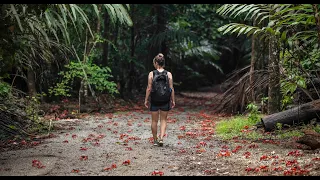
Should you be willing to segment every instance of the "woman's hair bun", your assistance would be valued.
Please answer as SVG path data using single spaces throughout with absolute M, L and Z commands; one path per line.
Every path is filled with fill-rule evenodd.
M 157 64 L 161 66 L 164 67 L 164 63 L 165 59 L 163 54 L 162 53 L 158 53 L 153 60 L 153 61 L 159 63 Z

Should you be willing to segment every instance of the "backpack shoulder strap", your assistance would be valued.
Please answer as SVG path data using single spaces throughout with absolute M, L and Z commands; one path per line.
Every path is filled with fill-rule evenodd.
M 153 70 L 153 74 L 155 75 L 159 74 L 159 71 L 157 70 Z
M 169 82 L 168 71 L 167 70 L 162 71 L 165 73 L 166 81 L 166 82 L 169 86 Z
M 155 76 L 157 75 L 157 73 L 156 71 L 158 70 L 154 70 L 152 71 L 153 73 L 153 78 L 152 82 L 156 81 L 155 80 Z
M 156 70 L 151 71 L 153 72 L 153 79 L 157 73 Z

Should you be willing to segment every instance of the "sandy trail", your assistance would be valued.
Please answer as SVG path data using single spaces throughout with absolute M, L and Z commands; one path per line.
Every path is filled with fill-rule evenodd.
M 168 128 L 163 147 L 153 147 L 150 125 L 150 113 L 140 105 L 140 110 L 92 115 L 82 119 L 60 120 L 54 122 L 57 127 L 61 127 L 50 133 L 52 137 L 36 141 L 40 143 L 27 148 L 22 148 L 18 150 L 9 150 L 0 153 L 0 176 L 6 176 L 126 176 L 149 176 L 153 175 L 174 176 L 202 176 L 207 175 L 222 176 L 249 175 L 284 175 L 286 171 L 291 169 L 285 163 L 297 158 L 287 154 L 297 149 L 285 148 L 272 144 L 255 143 L 247 141 L 221 141 L 216 138 L 214 132 L 215 123 L 221 119 L 221 117 L 209 111 L 212 101 L 191 101 L 182 97 L 177 100 L 177 108 L 169 112 Z M 304 155 L 299 157 L 296 163 L 308 170 L 307 175 L 320 175 L 320 156 L 318 151 L 303 151 Z M 269 159 L 263 160 L 260 159 L 268 154 Z M 248 168 L 257 168 L 256 171 L 248 171 Z M 277 166 L 283 168 L 276 171 Z M 252 154 L 246 157 L 247 152 Z

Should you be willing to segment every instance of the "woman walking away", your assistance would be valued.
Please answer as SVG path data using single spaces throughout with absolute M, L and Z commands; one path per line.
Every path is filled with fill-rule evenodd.
M 165 62 L 164 54 L 160 53 L 153 59 L 153 63 L 155 70 L 151 71 L 148 76 L 148 85 L 146 90 L 145 103 L 144 101 L 145 107 L 149 108 L 148 104 L 149 104 L 148 100 L 150 95 L 150 108 L 152 118 L 151 129 L 154 141 L 154 146 L 163 146 L 163 138 L 165 134 L 167 125 L 167 117 L 168 113 L 175 105 L 175 100 L 173 84 L 173 77 L 170 71 L 164 70 Z M 160 115 L 160 135 L 158 140 L 157 133 L 159 117 Z

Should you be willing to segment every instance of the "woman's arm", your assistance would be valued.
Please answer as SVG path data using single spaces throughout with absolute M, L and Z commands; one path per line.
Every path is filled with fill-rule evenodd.
M 152 86 L 152 82 L 153 74 L 151 71 L 148 76 L 148 84 L 146 89 L 145 102 L 144 101 L 145 107 L 149 108 L 148 107 L 148 101 Z
M 168 71 L 169 85 L 172 91 L 171 90 L 171 95 L 172 109 L 175 105 L 175 96 L 173 84 L 173 77 L 171 73 L 169 72 Z

